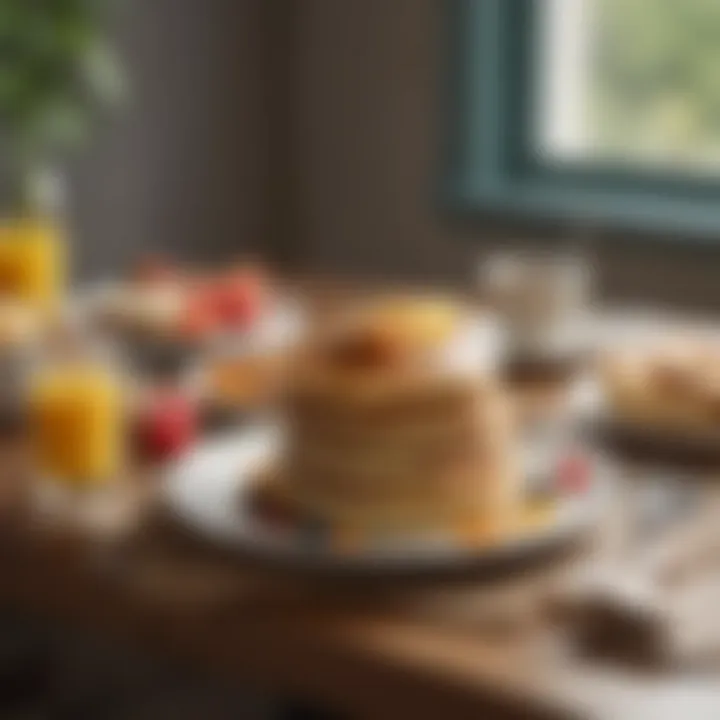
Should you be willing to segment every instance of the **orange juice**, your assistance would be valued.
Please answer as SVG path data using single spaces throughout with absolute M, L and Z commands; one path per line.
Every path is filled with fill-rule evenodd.
M 117 475 L 121 467 L 124 441 L 124 417 L 121 386 L 109 370 L 79 364 L 75 366 L 52 368 L 42 372 L 36 379 L 31 392 L 31 414 L 30 423 L 35 455 L 41 472 L 53 479 L 78 487 L 96 486 Z
M 65 280 L 65 246 L 58 227 L 48 221 L 26 219 L 0 223 L 0 296 L 4 295 L 27 303 L 39 309 L 50 310 L 56 307 L 61 299 Z

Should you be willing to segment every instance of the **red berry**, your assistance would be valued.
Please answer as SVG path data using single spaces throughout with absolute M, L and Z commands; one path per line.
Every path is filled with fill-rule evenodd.
M 581 493 L 587 491 L 590 485 L 592 470 L 591 462 L 588 457 L 580 453 L 574 453 L 563 458 L 558 465 L 556 474 L 558 485 L 561 491 L 575 493 Z
M 208 288 L 203 287 L 188 291 L 183 314 L 180 323 L 180 332 L 184 337 L 194 340 L 206 339 L 219 329 L 219 320 L 215 305 L 215 297 Z
M 159 393 L 149 398 L 139 418 L 139 440 L 143 454 L 147 459 L 162 460 L 176 456 L 193 444 L 198 434 L 198 414 L 194 403 L 188 398 L 178 393 Z
M 264 280 L 260 273 L 253 270 L 240 270 L 221 280 L 217 289 L 216 304 L 219 315 L 224 322 L 230 325 L 243 328 L 249 328 L 259 317 L 264 307 L 266 296 L 266 290 Z

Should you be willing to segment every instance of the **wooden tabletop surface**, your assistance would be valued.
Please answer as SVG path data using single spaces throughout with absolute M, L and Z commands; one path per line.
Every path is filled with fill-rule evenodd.
M 12 492 L 15 445 L 6 443 L 0 451 L 4 488 L 0 601 L 185 661 L 237 681 L 302 698 L 363 717 L 435 716 L 461 717 L 493 712 L 492 717 L 634 719 L 685 716 L 694 719 L 720 717 L 720 683 L 715 679 L 639 673 L 578 658 L 559 642 L 558 635 L 534 614 L 533 599 L 552 576 L 574 562 L 590 562 L 598 544 L 586 543 L 571 552 L 515 574 L 511 581 L 483 578 L 429 583 L 339 584 L 264 570 L 188 537 L 164 512 L 151 477 L 128 483 L 111 502 L 127 509 L 112 532 L 57 511 L 27 512 Z

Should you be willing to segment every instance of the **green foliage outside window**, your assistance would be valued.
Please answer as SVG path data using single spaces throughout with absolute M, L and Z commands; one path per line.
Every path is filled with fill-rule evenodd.
M 594 143 L 603 155 L 643 157 L 669 162 L 686 162 L 694 166 L 717 165 L 720 160 L 720 2 L 716 0 L 593 0 L 594 76 L 591 86 L 596 90 L 590 108 L 588 121 L 593 129 Z

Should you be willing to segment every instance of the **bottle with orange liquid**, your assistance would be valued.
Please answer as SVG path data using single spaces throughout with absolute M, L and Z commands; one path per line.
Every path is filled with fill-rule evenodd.
M 20 302 L 44 314 L 57 310 L 61 304 L 66 287 L 67 263 L 67 248 L 63 230 L 64 224 L 62 220 L 63 192 L 60 177 L 33 167 L 16 167 L 11 174 L 13 179 L 9 187 L 0 183 L 1 197 L 5 204 L 0 208 L 0 297 Z
M 61 302 L 64 291 L 66 270 L 65 243 L 58 223 L 48 219 L 27 218 L 0 221 L 0 296 L 20 301 L 39 311 L 48 312 L 57 308 Z

